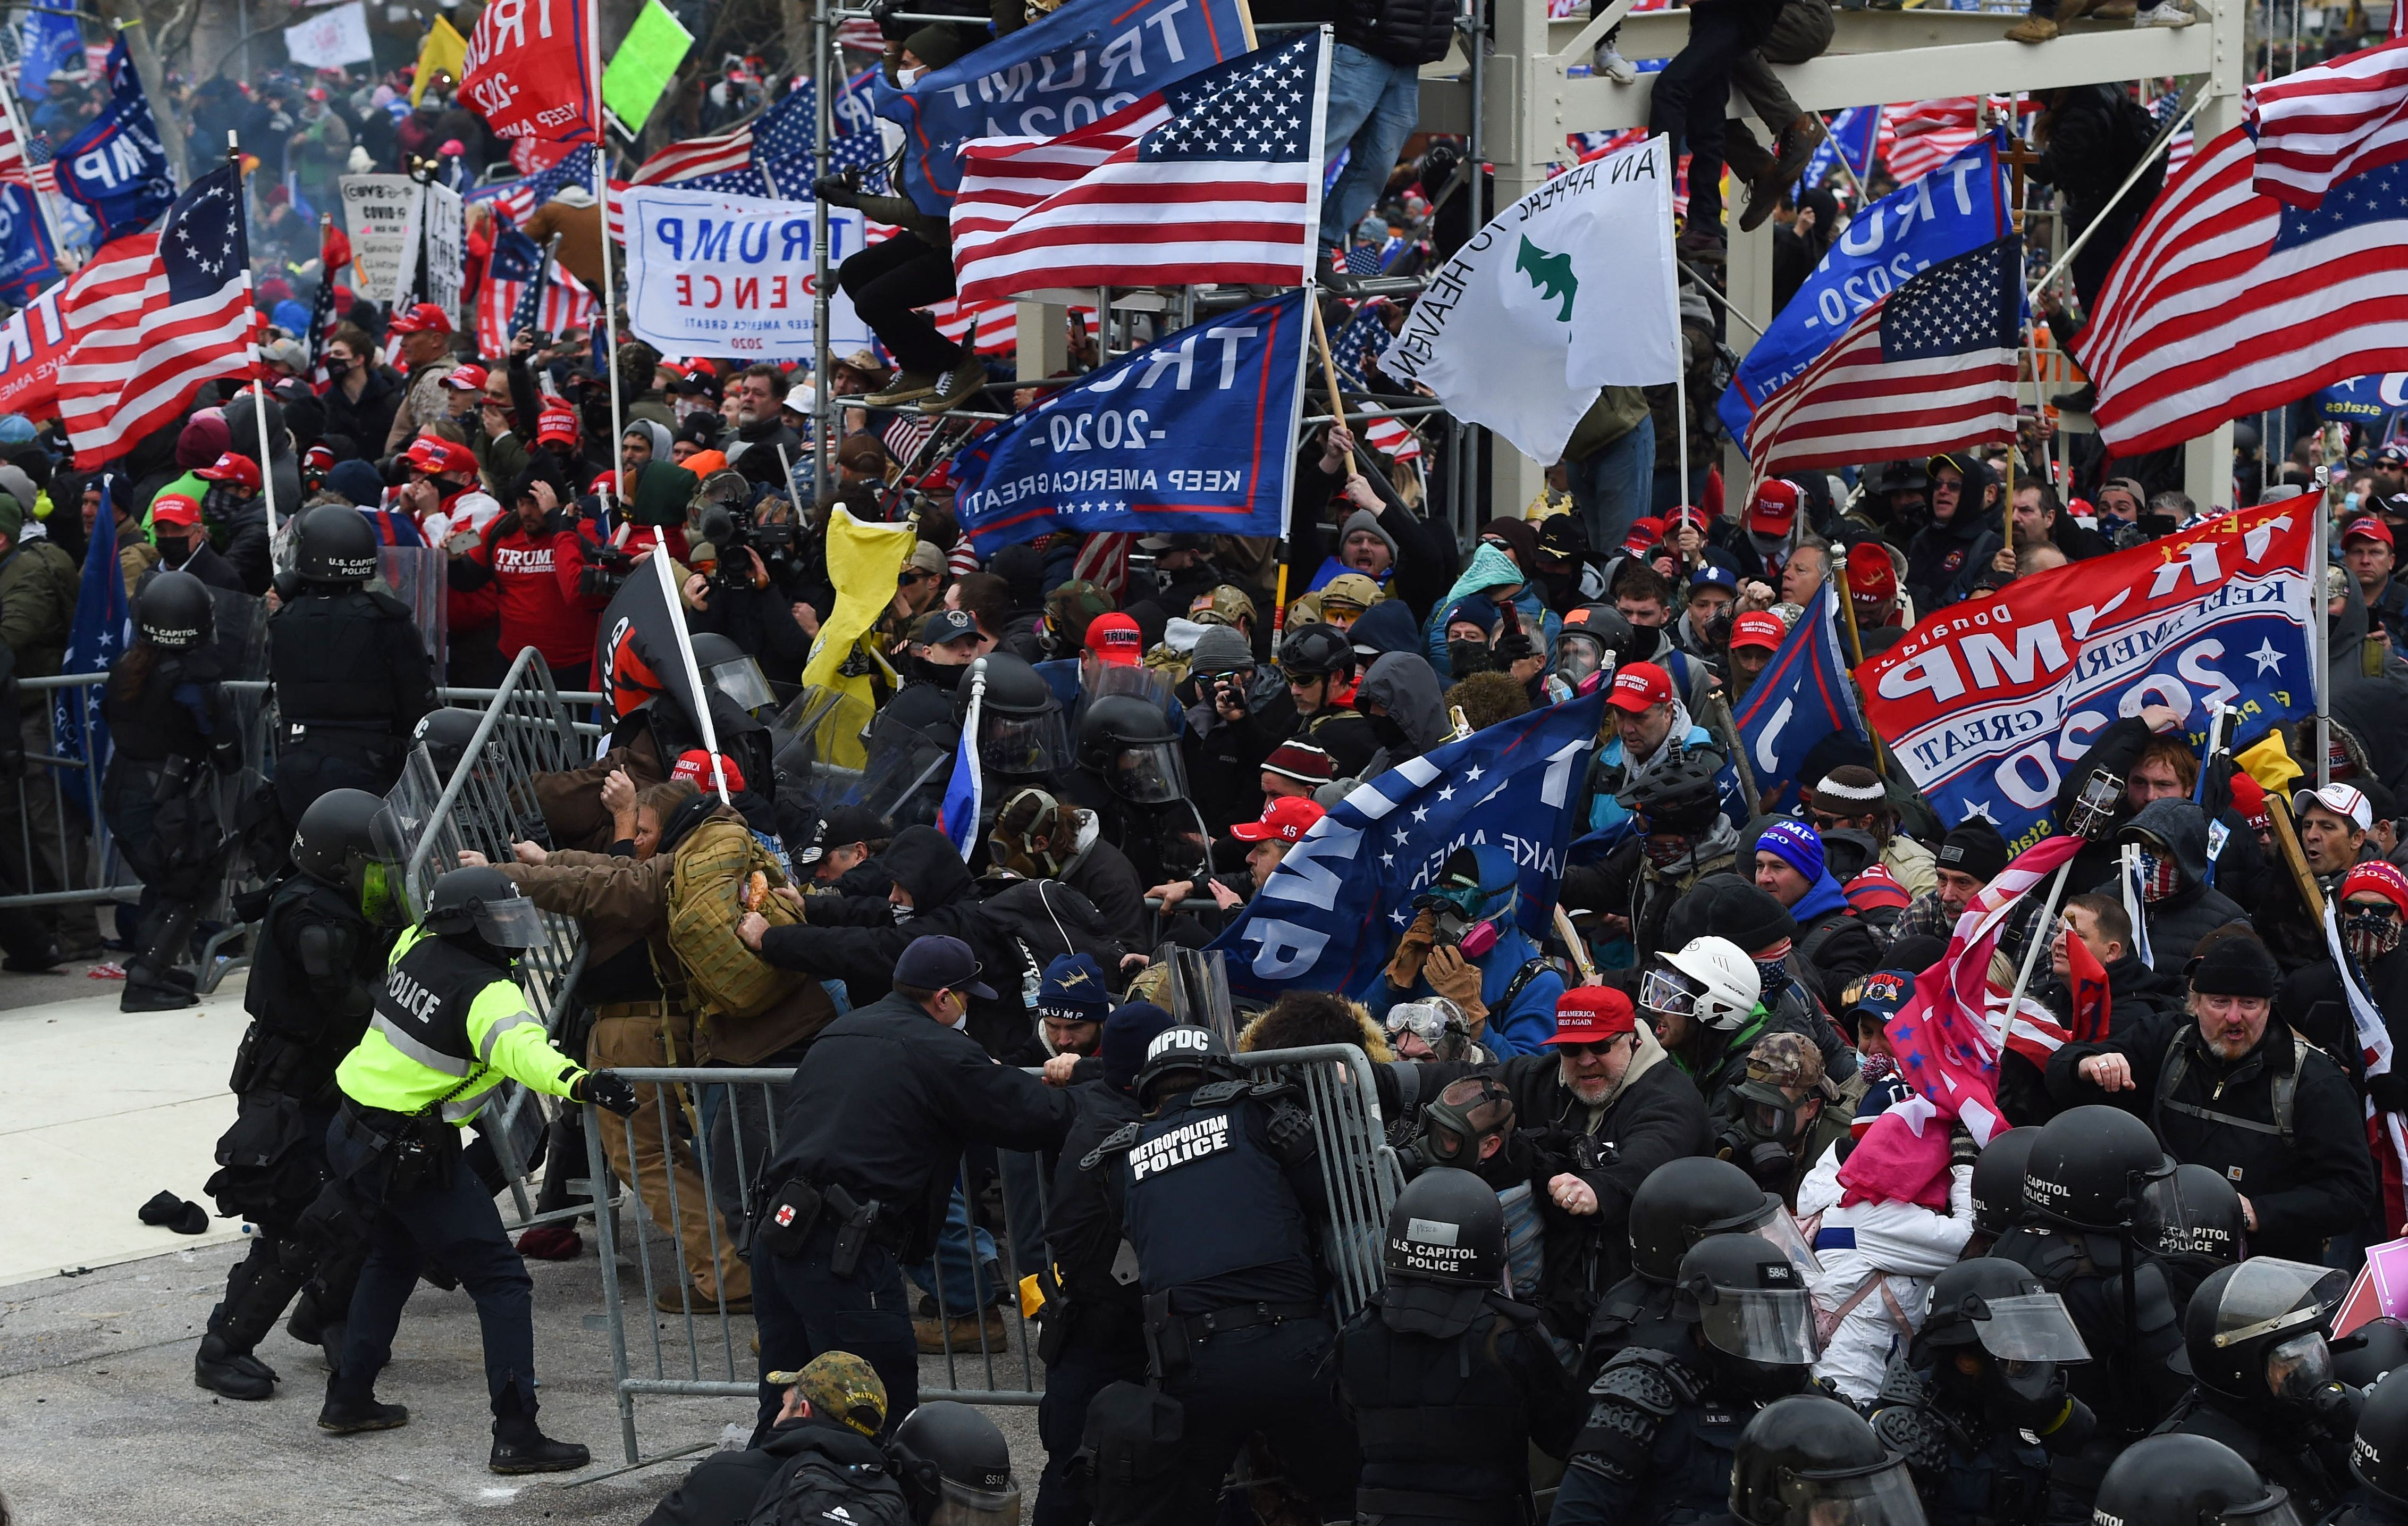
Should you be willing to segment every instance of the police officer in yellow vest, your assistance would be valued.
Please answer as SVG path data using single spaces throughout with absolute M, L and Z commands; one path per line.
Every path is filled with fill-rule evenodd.
M 513 976 L 517 951 L 539 944 L 542 934 L 538 910 L 500 871 L 482 867 L 455 870 L 437 879 L 424 921 L 399 941 L 367 1032 L 336 1071 L 343 1102 L 327 1136 L 329 1161 L 362 1217 L 370 1248 L 351 1305 L 341 1365 L 330 1380 L 319 1427 L 341 1434 L 396 1428 L 408 1420 L 405 1407 L 378 1403 L 372 1390 L 423 1262 L 432 1261 L 464 1285 L 479 1309 L 494 1425 L 489 1467 L 498 1475 L 570 1471 L 589 1462 L 587 1447 L 546 1439 L 537 1427 L 530 1276 L 508 1238 L 491 1195 L 462 1161 L 462 1131 L 506 1077 L 545 1093 L 632 1115 L 638 1104 L 632 1087 L 610 1072 L 589 1072 L 553 1048 Z

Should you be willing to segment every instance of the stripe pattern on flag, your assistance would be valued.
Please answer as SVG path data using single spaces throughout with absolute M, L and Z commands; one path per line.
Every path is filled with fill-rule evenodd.
M 2254 189 L 2289 206 L 2315 209 L 2336 184 L 2351 176 L 2408 159 L 2408 42 L 2391 42 L 2252 88 L 2245 116 L 2257 134 Z

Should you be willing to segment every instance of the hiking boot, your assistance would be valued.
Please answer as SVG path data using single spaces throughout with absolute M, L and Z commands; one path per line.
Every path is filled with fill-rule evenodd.
M 893 382 L 881 391 L 867 395 L 860 399 L 861 405 L 867 408 L 889 408 L 920 400 L 935 394 L 939 388 L 939 378 L 930 373 L 900 371 Z
M 1828 128 L 1819 114 L 1808 112 L 1801 114 L 1782 130 L 1776 147 L 1776 158 L 1770 173 L 1777 187 L 1792 184 L 1799 178 L 1828 135 Z
M 922 401 L 919 407 L 924 415 L 935 415 L 965 405 L 973 399 L 988 380 L 985 367 L 973 353 L 966 351 L 962 362 L 944 375 L 935 395 Z
M 1605 78 L 1618 85 L 1629 85 L 1637 82 L 1638 71 L 1632 63 L 1620 54 L 1613 40 L 1609 39 L 1597 45 L 1592 57 L 1592 68 L 1595 75 Z
M 718 1305 L 712 1294 L 691 1285 L 681 1290 L 675 1288 L 663 1288 L 656 1294 L 652 1304 L 657 1311 L 667 1314 L 681 1314 L 690 1306 L 697 1316 L 714 1316 L 718 1311 Z M 731 1316 L 749 1315 L 752 1312 L 752 1300 L 749 1294 L 731 1298 L 726 1303 L 726 1313 Z
M 205 1335 L 195 1355 L 194 1384 L 226 1397 L 246 1402 L 263 1401 L 272 1397 L 278 1378 L 276 1371 L 251 1353 L 234 1351 L 221 1336 L 213 1332 Z
M 1741 183 L 1751 184 L 1770 174 L 1776 161 L 1774 155 L 1758 143 L 1745 123 L 1732 120 L 1726 124 L 1725 164 L 1732 178 Z
M 498 1475 L 523 1475 L 576 1471 L 591 1464 L 591 1453 L 586 1446 L 558 1441 L 543 1436 L 530 1418 L 516 1421 L 495 1420 L 494 1444 L 489 1458 L 489 1471 Z
M 991 1306 L 983 1312 L 983 1317 L 967 1315 L 943 1321 L 933 1317 L 917 1317 L 913 1322 L 919 1351 L 924 1354 L 943 1354 L 949 1347 L 955 1352 L 978 1352 L 982 1348 L 991 1351 L 1004 1349 L 1008 1339 L 1007 1322 L 1001 1307 Z
M 2037 44 L 2054 40 L 2059 34 L 2058 23 L 2054 19 L 2028 14 L 2004 34 L 2006 39 L 2021 43 Z
M 409 1421 L 406 1406 L 380 1404 L 371 1397 L 357 1401 L 337 1398 L 330 1392 L 316 1421 L 319 1429 L 337 1434 L 351 1434 L 401 1428 Z

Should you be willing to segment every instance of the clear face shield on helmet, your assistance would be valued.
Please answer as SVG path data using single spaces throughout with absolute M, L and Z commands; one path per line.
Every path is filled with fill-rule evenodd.
M 1177 741 L 1137 743 L 1118 749 L 1111 758 L 1105 779 L 1108 787 L 1122 798 L 1137 804 L 1161 804 L 1187 798 L 1183 760 Z
M 1160 671 L 1137 665 L 1110 664 L 1091 659 L 1082 665 L 1082 684 L 1090 703 L 1106 698 L 1124 697 L 1138 698 L 1167 713 L 1173 691 Z
M 1020 1492 L 1016 1486 L 1003 1490 L 983 1490 L 946 1478 L 940 1480 L 939 1500 L 929 1519 L 929 1526 L 1019 1526 L 1022 1512 Z
M 1850 1470 L 1782 1471 L 1779 1493 L 1784 1506 L 1784 1526 L 1926 1526 L 1927 1519 L 1906 1462 L 1894 1457 L 1869 1468 Z
M 1053 775 L 1068 770 L 1075 760 L 1067 726 L 1059 710 L 1052 706 L 1033 714 L 1016 714 L 983 709 L 981 715 L 979 751 L 982 766 L 995 772 L 1012 777 L 1039 777 Z
M 1813 1301 L 1806 1288 L 1738 1288 L 1715 1286 L 1698 1291 L 1699 1329 L 1710 1345 L 1730 1356 L 1755 1363 L 1782 1366 L 1807 1366 L 1817 1357 Z
M 1691 1019 L 1696 1018 L 1698 998 L 1702 993 L 1698 984 L 1677 970 L 1660 965 L 1642 973 L 1638 1005 L 1647 1013 Z
M 523 895 L 506 899 L 483 900 L 475 905 L 472 914 L 477 933 L 487 944 L 502 948 L 525 949 L 540 946 L 545 941 L 541 913 L 534 901 Z
M 740 710 L 750 714 L 773 703 L 773 697 L 757 660 L 748 655 L 739 660 L 723 662 L 705 670 L 702 675 L 705 682 L 733 700 Z
M 2321 1335 L 2321 1327 L 2346 1292 L 2349 1275 L 2338 1270 L 2262 1256 L 2241 1262 L 2226 1284 L 2214 1313 L 2213 1345 L 2222 1349 L 2272 1333 L 2315 1331 Z
M 1603 641 L 1577 626 L 1562 630 L 1556 641 L 1554 671 L 1555 676 L 1576 689 L 1585 680 L 1601 671 L 1606 664 L 1607 656 Z
M 2218 1519 L 2216 1526 L 2304 1526 L 2303 1518 L 2286 1490 L 2278 1486 L 2270 1486 L 2271 1493 L 2267 1500 L 2249 1507 L 2227 1507 Z
M 345 856 L 344 891 L 367 921 L 375 926 L 392 928 L 408 926 L 412 913 L 404 882 L 404 859 L 396 855 L 353 849 Z M 375 828 L 382 825 L 384 813 L 380 813 L 371 834 L 381 841 L 383 833 Z

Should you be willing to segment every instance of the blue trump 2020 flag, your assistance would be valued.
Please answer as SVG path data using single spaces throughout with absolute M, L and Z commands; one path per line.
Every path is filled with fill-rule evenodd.
M 1286 855 L 1235 924 L 1211 945 L 1229 954 L 1232 990 L 1266 995 L 1286 988 L 1354 991 L 1389 957 L 1395 940 L 1412 921 L 1411 901 L 1436 881 L 1448 857 L 1457 848 L 1497 844 L 1512 852 L 1519 870 L 1517 923 L 1533 937 L 1546 936 L 1581 787 L 1602 718 L 1606 692 L 1600 690 L 1519 716 L 1403 762 L 1358 786 L 1329 811 Z
M 1733 715 L 1733 723 L 1749 765 L 1763 793 L 1764 809 L 1774 809 L 1773 789 L 1800 780 L 1810 751 L 1836 731 L 1864 732 L 1836 626 L 1836 600 L 1828 584 L 1785 637 Z
M 1071 0 L 1039 22 L 973 50 L 955 64 L 930 72 L 901 92 L 887 85 L 882 74 L 874 85 L 877 113 L 904 127 L 903 192 L 930 215 L 945 216 L 960 181 L 958 145 L 970 138 L 1003 137 L 1049 137 L 1085 126 L 1147 94 L 1255 48 L 1242 0 Z
M 140 230 L 169 209 L 177 195 L 173 174 L 141 81 L 132 64 L 122 36 L 111 48 L 108 66 L 112 91 L 109 102 L 92 123 L 56 151 L 54 166 L 61 193 L 88 209 L 97 224 L 100 243 Z
M 1288 505 L 1309 314 L 1299 291 L 1202 322 L 1136 352 L 1041 399 L 962 452 L 953 462 L 958 522 L 981 555 L 1058 530 L 1281 536 Z
M 61 280 L 62 273 L 31 190 L 18 184 L 0 185 L 0 300 L 19 308 L 28 305 L 42 289 Z
M 103 672 L 125 651 L 132 637 L 132 612 L 119 559 L 111 501 L 111 477 L 99 478 L 101 496 L 61 670 L 67 674 Z M 88 788 L 105 770 L 108 756 L 108 737 L 96 686 L 74 685 L 54 691 L 54 731 L 61 756 L 83 759 L 87 768 L 61 770 L 63 790 L 87 815 L 91 808 Z
M 1986 135 L 1927 175 L 1882 199 L 1851 221 L 1813 272 L 1741 362 L 1716 408 L 1729 433 L 1744 446 L 1754 414 L 1778 389 L 1798 376 L 1838 339 L 1856 316 L 1924 268 L 2002 238 L 2011 231 L 2005 180 L 1997 163 L 1998 135 Z

